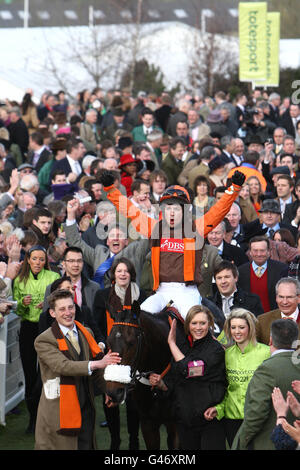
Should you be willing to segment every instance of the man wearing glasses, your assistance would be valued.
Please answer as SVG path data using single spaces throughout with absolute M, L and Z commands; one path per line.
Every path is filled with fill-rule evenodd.
M 258 316 L 258 321 L 256 326 L 257 330 L 257 341 L 268 345 L 270 337 L 270 330 L 272 322 L 279 319 L 293 319 L 297 324 L 299 330 L 300 322 L 300 314 L 299 310 L 300 298 L 300 284 L 298 280 L 290 277 L 284 277 L 279 280 L 276 285 L 276 300 L 278 308 Z
M 93 305 L 94 299 L 96 292 L 99 288 L 99 284 L 89 279 L 84 275 L 83 271 L 84 263 L 82 251 L 79 247 L 68 247 L 64 253 L 62 265 L 65 272 L 65 276 L 70 276 L 74 290 L 74 301 L 80 308 L 84 305 L 89 307 L 90 311 L 93 312 Z M 48 286 L 45 295 L 45 300 L 50 294 L 50 286 Z

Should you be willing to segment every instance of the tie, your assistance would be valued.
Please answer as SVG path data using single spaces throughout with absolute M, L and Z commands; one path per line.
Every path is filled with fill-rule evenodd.
M 275 231 L 272 229 L 270 229 L 269 232 L 269 238 L 273 239 L 273 238 Z
M 75 349 L 79 356 L 80 352 L 80 347 L 76 336 L 73 330 L 70 330 L 68 333 L 68 338 L 72 345 Z
M 256 270 L 256 275 L 259 279 L 262 275 L 263 267 L 258 267 Z
M 230 315 L 231 311 L 230 308 L 230 301 L 232 298 L 232 296 L 228 298 L 224 297 L 223 298 L 223 312 L 226 318 Z
M 93 280 L 99 284 L 102 289 L 104 288 L 104 277 L 105 273 L 109 270 L 112 264 L 114 257 L 115 256 L 111 256 L 98 267 L 95 273 Z
M 32 164 L 34 167 L 35 167 L 38 162 L 40 155 L 36 152 L 35 152 L 33 157 Z
M 74 303 L 77 304 L 77 300 L 76 287 L 78 286 L 74 285 L 73 287 L 74 291 Z

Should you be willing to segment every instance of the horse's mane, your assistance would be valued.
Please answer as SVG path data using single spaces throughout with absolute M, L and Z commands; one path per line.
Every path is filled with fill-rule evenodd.
M 168 318 L 168 313 L 166 312 L 161 312 L 156 314 L 152 314 L 148 312 L 144 311 L 140 312 L 139 322 L 142 328 L 150 325 L 153 326 L 153 330 L 160 336 L 164 337 L 165 339 L 168 334 L 170 327 L 169 321 Z

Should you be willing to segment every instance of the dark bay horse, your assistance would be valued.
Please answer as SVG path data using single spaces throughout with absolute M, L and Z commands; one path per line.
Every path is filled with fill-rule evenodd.
M 169 317 L 167 310 L 155 315 L 140 310 L 138 304 L 134 303 L 131 310 L 125 310 L 115 315 L 111 313 L 114 323 L 107 341 L 108 347 L 114 352 L 118 352 L 122 358 L 121 366 L 108 366 L 105 371 L 106 387 L 106 392 L 114 403 L 121 403 L 125 400 L 127 391 L 133 387 L 134 398 L 139 412 L 142 434 L 148 450 L 160 450 L 160 425 L 165 425 L 168 436 L 167 440 L 169 449 L 177 449 L 177 435 L 171 406 L 172 398 L 152 389 L 148 379 L 150 371 L 161 374 L 167 371 L 171 360 L 171 355 L 167 340 L 170 327 Z

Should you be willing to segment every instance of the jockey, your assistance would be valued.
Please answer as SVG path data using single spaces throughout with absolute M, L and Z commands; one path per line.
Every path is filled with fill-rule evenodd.
M 172 301 L 174 306 L 184 319 L 190 307 L 201 304 L 201 296 L 197 287 L 202 281 L 200 269 L 204 240 L 208 233 L 221 222 L 229 210 L 232 204 L 238 195 L 246 177 L 237 170 L 232 177 L 232 183 L 223 196 L 208 212 L 198 219 L 193 220 L 191 200 L 188 192 L 185 188 L 176 185 L 168 187 L 160 198 L 160 216 L 158 221 L 149 217 L 130 202 L 113 184 L 114 178 L 110 172 L 104 172 L 101 177 L 101 182 L 109 200 L 113 203 L 119 212 L 130 219 L 133 228 L 143 236 L 148 238 L 151 246 L 151 260 L 153 280 L 153 288 L 154 294 L 148 297 L 141 305 L 141 309 L 154 314 L 160 312 Z

